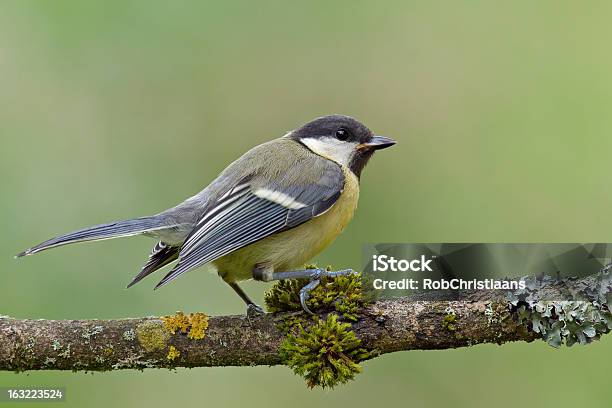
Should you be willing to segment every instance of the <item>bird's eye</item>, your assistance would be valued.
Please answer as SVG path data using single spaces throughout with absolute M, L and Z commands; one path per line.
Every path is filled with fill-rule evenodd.
M 341 141 L 347 140 L 347 139 L 349 135 L 348 131 L 345 129 L 341 128 L 336 131 L 336 138 L 339 140 L 343 140 Z

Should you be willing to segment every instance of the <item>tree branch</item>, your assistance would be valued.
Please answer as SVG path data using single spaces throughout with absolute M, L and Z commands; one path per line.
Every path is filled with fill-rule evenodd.
M 201 314 L 107 320 L 28 320 L 0 317 L 0 370 L 20 371 L 29 370 L 76 370 L 98 371 L 122 369 L 266 365 L 282 364 L 278 349 L 287 336 L 278 325 L 303 314 L 295 312 L 281 312 L 249 320 L 246 316 L 228 316 L 208 317 Z M 459 300 L 413 299 L 403 298 L 373 302 L 362 310 L 352 328 L 363 348 L 383 354 L 404 350 L 457 348 L 482 343 L 500 344 L 511 341 L 531 341 L 543 337 L 553 345 L 557 335 L 569 342 L 571 336 L 587 342 L 609 331 L 612 321 L 606 303 L 594 299 L 609 292 L 610 284 L 606 270 L 606 280 L 603 284 L 601 275 L 574 280 L 540 282 L 517 296 L 509 297 L 501 292 L 487 291 L 463 293 Z M 584 304 L 603 312 L 598 316 L 573 314 L 578 330 L 567 329 L 561 317 L 570 302 L 574 310 Z M 545 301 L 540 299 L 559 299 L 572 293 L 575 302 Z

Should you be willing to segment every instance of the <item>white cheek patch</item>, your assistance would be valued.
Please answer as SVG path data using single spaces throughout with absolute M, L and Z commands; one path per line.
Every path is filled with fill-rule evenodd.
M 344 141 L 329 137 L 323 138 L 306 138 L 300 139 L 300 142 L 307 146 L 310 150 L 319 155 L 334 161 L 339 164 L 344 166 L 348 166 L 355 151 L 358 144 Z
M 288 209 L 295 210 L 300 209 L 306 207 L 306 204 L 301 203 L 297 201 L 293 198 L 288 195 L 281 192 L 275 191 L 268 189 L 262 188 L 253 192 L 258 197 L 262 198 L 280 205 Z

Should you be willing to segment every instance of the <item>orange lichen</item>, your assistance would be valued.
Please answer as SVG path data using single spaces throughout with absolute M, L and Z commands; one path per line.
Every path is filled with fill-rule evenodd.
M 204 339 L 206 330 L 208 327 L 208 316 L 203 313 L 192 313 L 190 315 L 191 327 L 189 331 L 188 338 L 196 340 Z
M 175 348 L 174 346 L 170 346 L 169 349 L 167 356 L 168 361 L 172 361 L 176 359 L 176 358 L 180 356 L 180 351 Z
M 170 333 L 175 334 L 179 332 L 186 334 L 189 329 L 191 325 L 190 320 L 182 311 L 177 311 L 174 315 L 161 317 L 164 323 L 166 328 Z
M 189 339 L 199 340 L 204 338 L 206 330 L 208 327 L 208 316 L 203 313 L 191 313 L 187 315 L 180 311 L 179 311 L 175 313 L 175 315 L 162 317 L 165 326 L 168 331 L 173 334 L 179 333 L 187 335 Z

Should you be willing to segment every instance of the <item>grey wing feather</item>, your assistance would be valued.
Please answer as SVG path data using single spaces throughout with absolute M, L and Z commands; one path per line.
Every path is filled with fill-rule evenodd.
M 319 161 L 320 175 L 315 182 L 305 182 L 301 180 L 288 180 L 283 176 L 276 182 L 267 181 L 263 184 L 255 178 L 242 183 L 226 194 L 202 217 L 184 243 L 179 254 L 179 263 L 159 283 L 156 288 L 164 285 L 184 273 L 273 234 L 295 227 L 327 211 L 338 199 L 344 186 L 344 176 L 338 164 L 326 161 L 323 165 Z M 255 194 L 262 189 L 273 193 L 267 195 Z M 295 170 L 290 173 L 296 175 Z M 278 199 L 279 196 L 286 199 Z
M 146 264 L 142 268 L 140 272 L 133 279 L 128 285 L 127 288 L 129 288 L 150 274 L 176 260 L 178 256 L 180 248 L 176 247 L 170 246 L 160 241 L 153 249 Z

